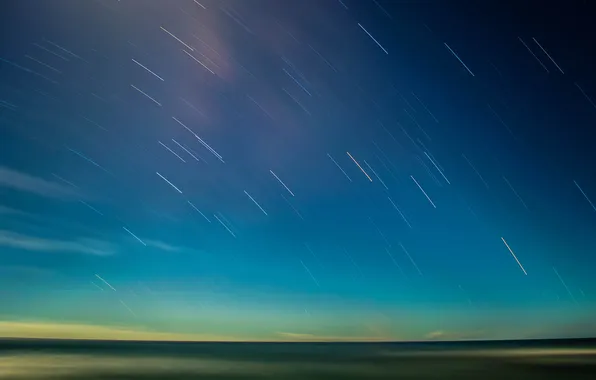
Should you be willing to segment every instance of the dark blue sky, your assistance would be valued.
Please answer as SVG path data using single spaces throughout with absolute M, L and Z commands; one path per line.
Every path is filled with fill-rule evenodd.
M 115 0 L 39 2 L 28 0 L 2 4 L 0 58 L 0 335 L 285 340 L 516 338 L 594 335 L 596 222 L 595 129 L 596 115 L 595 48 L 588 3 L 573 2 L 546 8 L 543 3 L 426 1 L 175 1 Z

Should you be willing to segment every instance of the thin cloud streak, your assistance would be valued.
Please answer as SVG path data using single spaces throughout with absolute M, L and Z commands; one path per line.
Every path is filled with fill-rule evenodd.
M 0 230 L 0 246 L 28 251 L 43 252 L 72 253 L 84 254 L 100 256 L 104 256 L 114 254 L 116 250 L 111 244 L 103 241 L 90 238 L 80 238 L 73 240 L 64 240 L 44 238 L 21 234 L 5 230 Z
M 144 240 L 147 245 L 147 246 L 160 250 L 170 252 L 180 252 L 188 249 L 179 246 L 175 246 L 165 242 L 157 240 Z
M 0 187 L 5 187 L 20 191 L 27 192 L 46 197 L 64 199 L 74 197 L 76 194 L 73 189 L 57 183 L 9 168 L 0 166 Z

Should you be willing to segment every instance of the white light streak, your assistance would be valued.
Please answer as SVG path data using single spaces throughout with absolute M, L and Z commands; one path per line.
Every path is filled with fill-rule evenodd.
M 213 215 L 220 224 L 235 238 L 236 238 L 236 236 L 230 229 L 226 224 L 224 224 L 218 216 L 214 214 L 215 215 Z
M 160 141 L 158 141 L 158 143 L 174 155 L 180 160 L 185 163 L 186 163 L 186 161 L 170 148 Z
M 346 152 L 347 154 L 353 161 L 358 167 L 365 175 L 369 180 L 371 182 L 373 182 L 371 177 L 366 172 L 362 167 L 354 158 L 349 152 Z
M 427 199 L 435 209 L 437 207 L 425 191 L 413 176 L 410 176 L 411 178 L 415 183 L 419 189 L 420 189 Z
M 149 69 L 145 66 L 139 62 L 134 59 L 132 59 L 132 61 L 144 69 L 148 72 L 150 73 L 162 81 L 164 81 L 164 79 L 151 70 Z
M 387 190 L 389 190 L 385 183 L 384 182 L 379 176 L 376 172 L 366 160 L 364 160 L 365 165 L 366 165 L 373 174 L 385 188 Z
M 551 61 L 557 68 L 563 75 L 564 73 L 564 72 L 561 68 L 554 60 L 550 55 L 534 37 L 533 39 L 534 41 L 540 48 Z
M 596 206 L 595 206 L 587 195 L 575 180 L 573 181 L 576 186 L 580 191 L 585 198 L 594 210 L 595 212 L 596 210 Z
M 195 57 L 185 50 L 181 50 L 195 61 L 198 63 L 204 68 L 211 73 L 215 75 L 215 73 L 203 63 Z
M 211 147 L 203 140 L 193 131 L 183 123 L 179 120 L 176 117 L 172 116 L 172 119 L 182 126 L 187 130 L 208 150 L 215 156 L 223 163 L 225 163 L 221 155 L 220 155 Z
M 257 207 L 266 215 L 268 215 L 267 213 L 255 199 L 245 190 L 244 191 L 244 192 Z
M 577 302 L 575 298 L 571 292 L 569 288 L 565 282 L 559 274 L 555 267 L 553 267 L 553 269 L 556 275 L 574 302 Z
M 522 37 L 518 37 L 518 39 L 531 54 L 539 63 L 548 74 L 550 72 L 542 62 L 529 47 L 521 38 Z
M 102 216 L 104 216 L 105 215 L 98 210 L 89 204 L 83 201 L 84 200 L 79 200 L 79 202 L 87 207 L 98 214 Z
M 105 280 L 97 274 L 95 274 L 95 276 L 110 288 L 114 291 L 116 291 L 116 289 Z
M 369 33 L 359 22 L 358 25 L 377 45 L 379 47 L 388 55 L 389 54 L 387 50 Z
M 196 0 L 193 1 L 202 8 L 206 10 L 207 8 L 202 4 Z
M 200 162 L 200 160 L 192 153 L 185 147 L 179 143 L 174 139 L 172 137 L 172 141 L 187 153 L 197 161 Z
M 394 202 L 389 196 L 388 199 L 396 210 L 397 210 L 400 215 L 404 221 L 408 226 L 409 228 L 413 228 L 412 227 L 409 222 L 406 218 L 405 216 Z
M 295 195 L 277 175 L 271 170 L 270 171 L 270 172 L 282 185 L 292 196 L 296 196 Z
M 211 220 L 208 219 L 193 203 L 187 200 L 188 204 L 196 211 L 206 220 L 210 223 L 211 223 Z
M 501 238 L 502 240 L 505 245 L 511 254 L 514 258 L 525 275 L 527 275 L 527 273 L 526 271 L 518 259 L 515 254 L 510 247 L 506 241 L 502 236 Z
M 313 281 L 317 286 L 318 287 L 320 287 L 320 285 L 309 269 L 303 262 L 304 261 L 300 260 L 301 265 L 302 265 L 309 275 Z
M 173 34 L 167 30 L 162 26 L 159 28 L 168 34 L 179 42 L 190 50 L 193 51 L 194 51 L 194 48 L 185 43 Z
M 137 316 L 132 309 L 125 304 L 124 301 L 120 300 L 119 301 L 132 315 L 136 317 Z
M 143 95 L 149 99 L 153 102 L 160 107 L 162 107 L 162 104 L 137 87 L 135 85 L 131 84 L 132 89 L 133 88 Z
M 327 155 L 331 160 L 345 176 L 350 182 L 353 182 L 351 178 L 348 175 L 328 152 Z
M 133 233 L 128 229 L 125 227 L 123 227 L 123 229 L 138 241 L 145 246 L 146 246 L 146 243 Z
M 448 184 L 451 184 L 449 180 L 447 178 L 443 172 L 438 166 L 435 162 L 429 155 L 427 152 L 424 152 L 424 153 L 429 160 L 430 160 L 433 165 L 442 176 Z
M 457 59 L 472 76 L 476 76 L 474 74 L 468 67 L 460 58 L 449 46 L 447 43 L 444 43 L 444 44 L 447 48 Z
M 417 265 L 407 250 L 400 241 L 399 244 L 401 248 L 408 257 L 411 262 L 420 275 L 422 276 L 422 273 Z
M 158 172 L 155 173 L 166 182 L 173 188 L 181 194 L 182 194 L 182 191 L 179 189 L 172 183 L 166 178 Z

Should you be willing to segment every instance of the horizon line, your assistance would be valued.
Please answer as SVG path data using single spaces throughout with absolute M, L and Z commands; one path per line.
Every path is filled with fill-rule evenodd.
M 392 340 L 382 339 L 344 340 L 310 340 L 306 339 L 302 340 L 162 340 L 140 339 L 113 339 L 91 338 L 60 338 L 38 337 L 6 337 L 0 336 L 0 342 L 5 341 L 67 341 L 90 342 L 138 343 L 233 343 L 288 344 L 301 344 L 323 343 L 326 344 L 385 344 L 428 343 L 432 344 L 451 343 L 459 343 L 506 342 L 528 342 L 551 341 L 583 341 L 596 340 L 596 337 L 538 338 L 511 338 L 507 339 L 503 338 L 485 339 L 459 339 L 441 340 L 437 339 L 417 340 Z

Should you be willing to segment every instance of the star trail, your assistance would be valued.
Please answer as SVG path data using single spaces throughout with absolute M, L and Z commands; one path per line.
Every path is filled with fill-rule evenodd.
M 331 0 L 212 0 L 57 0 L 50 2 L 22 1 L 0 4 L 3 31 L 0 58 L 0 321 L 25 321 L 32 325 L 55 323 L 126 328 L 141 332 L 216 336 L 224 340 L 282 340 L 304 335 L 396 340 L 422 340 L 444 335 L 480 339 L 587 336 L 596 334 L 596 283 L 594 275 L 596 244 L 596 105 L 595 52 L 587 30 L 593 29 L 586 3 L 577 1 L 552 10 L 540 3 Z

